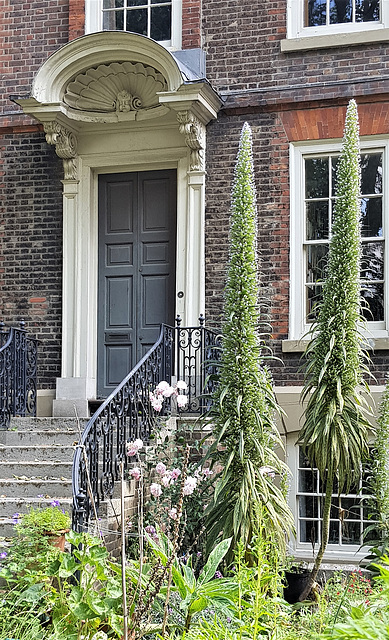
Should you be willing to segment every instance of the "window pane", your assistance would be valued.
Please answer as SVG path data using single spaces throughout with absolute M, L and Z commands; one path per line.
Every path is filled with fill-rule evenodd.
M 317 245 L 308 245 L 306 248 L 307 259 L 306 270 L 306 282 L 311 283 L 324 279 L 328 255 L 328 244 L 319 244 Z
M 157 41 L 170 40 L 171 38 L 171 6 L 160 6 L 152 8 L 151 13 L 151 38 Z
M 299 484 L 298 491 L 302 493 L 313 493 L 317 491 L 316 474 L 317 472 L 309 470 L 303 470 L 299 472 Z
M 306 203 L 307 227 L 307 240 L 323 239 L 327 239 L 329 234 L 329 230 L 328 201 L 321 202 L 313 201 Z
M 330 521 L 329 536 L 329 541 L 328 539 L 329 544 L 339 544 L 339 532 L 340 522 L 338 521 Z
M 361 154 L 361 194 L 382 194 L 382 153 L 377 154 Z
M 342 525 L 342 543 L 349 545 L 357 545 L 361 544 L 361 522 L 355 522 L 349 521 L 345 520 Z
M 143 35 L 147 35 L 147 9 L 132 9 L 127 11 L 126 26 L 126 30 L 137 33 Z
M 124 11 L 120 10 L 118 11 L 108 11 L 103 13 L 103 30 L 124 30 Z
M 326 24 L 326 0 L 307 0 L 306 11 L 305 26 L 318 26 Z
M 341 500 L 342 517 L 345 519 L 359 520 L 361 517 L 361 513 L 360 502 L 353 498 L 348 498 L 342 497 Z
M 366 242 L 362 244 L 361 273 L 362 280 L 384 280 L 384 242 Z
M 331 504 L 330 514 L 330 518 L 334 520 L 339 520 L 339 498 L 337 497 L 332 497 Z M 321 516 L 323 515 L 321 509 Z
M 318 531 L 319 523 L 316 521 L 310 521 L 300 520 L 300 542 L 305 542 L 318 543 Z
M 306 194 L 306 198 L 321 198 L 329 196 L 329 171 L 328 158 L 313 158 L 305 160 L 305 174 Z
M 307 518 L 318 518 L 318 508 L 317 497 L 312 496 L 299 496 L 299 516 Z
M 306 321 L 309 323 L 314 321 L 317 317 L 317 307 L 318 303 L 322 300 L 322 286 L 320 285 L 312 286 L 314 285 L 308 285 L 306 288 Z
M 380 4 L 379 0 L 356 0 L 356 21 L 359 22 L 380 21 Z
M 362 198 L 361 203 L 361 233 L 363 237 L 369 237 L 376 236 L 381 237 L 383 236 L 382 221 L 382 200 L 380 196 L 375 198 Z
M 330 24 L 352 22 L 352 0 L 330 0 Z
M 378 283 L 372 284 L 362 283 L 361 288 L 361 295 L 366 305 L 362 310 L 364 318 L 369 322 L 374 321 L 384 321 L 384 287 L 383 283 Z
M 171 0 L 150 0 L 151 2 L 151 4 L 171 4 Z
M 108 9 L 119 8 L 124 7 L 124 0 L 103 0 L 103 10 Z
M 137 6 L 147 6 L 147 0 L 127 0 L 127 5 L 128 7 Z
M 311 465 L 308 458 L 304 455 L 303 448 L 300 446 L 298 447 L 299 451 L 299 467 L 303 468 L 307 468 L 311 469 Z
M 331 159 L 331 175 L 332 179 L 331 184 L 331 196 L 335 196 L 336 187 L 337 169 L 339 160 L 339 156 L 332 156 Z

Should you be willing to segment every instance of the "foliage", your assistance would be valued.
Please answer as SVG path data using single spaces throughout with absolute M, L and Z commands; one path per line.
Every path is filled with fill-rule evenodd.
M 0 574 L 8 583 L 8 588 L 3 601 L 2 615 L 6 611 L 17 611 L 20 616 L 25 615 L 26 629 L 30 623 L 36 632 L 36 639 L 46 629 L 47 636 L 57 640 L 78 640 L 83 637 L 88 637 L 103 627 L 109 633 L 109 637 L 122 637 L 122 604 L 121 571 L 120 566 L 109 561 L 107 551 L 99 539 L 83 534 L 77 534 L 71 531 L 67 537 L 68 542 L 74 546 L 73 555 L 50 546 L 45 537 L 41 538 L 41 544 L 37 546 L 38 536 L 34 534 L 29 548 L 27 538 L 16 537 L 10 546 L 5 565 Z M 14 624 L 11 637 L 15 636 L 17 628 L 17 613 Z
M 387 378 L 386 386 L 381 401 L 377 423 L 376 436 L 374 446 L 374 452 L 368 485 L 370 494 L 374 496 L 373 507 L 373 513 L 374 523 L 369 526 L 365 533 L 365 545 L 369 546 L 369 555 L 366 557 L 371 561 L 376 561 L 389 553 L 389 450 L 389 378 Z M 376 540 L 372 539 L 376 533 Z M 374 571 L 374 566 L 370 568 Z
M 323 299 L 320 305 L 317 320 L 313 327 L 313 337 L 306 351 L 306 379 L 302 397 L 307 401 L 304 417 L 305 421 L 299 436 L 299 441 L 312 466 L 318 468 L 324 485 L 325 493 L 320 545 L 309 584 L 301 597 L 307 596 L 315 578 L 328 542 L 331 499 L 337 478 L 339 492 L 347 491 L 350 485 L 359 482 L 362 458 L 368 453 L 367 436 L 369 425 L 364 408 L 363 390 L 367 389 L 362 376 L 367 370 L 362 337 L 359 330 L 362 321 L 360 298 L 360 181 L 358 119 L 356 102 L 352 100 L 348 105 L 343 143 L 337 171 L 335 210 L 330 242 L 327 272 L 323 285 Z
M 221 359 L 219 384 L 215 393 L 212 412 L 213 432 L 216 440 L 211 452 L 214 459 L 223 465 L 223 472 L 217 483 L 213 501 L 209 507 L 207 525 L 208 549 L 212 548 L 219 535 L 232 538 L 234 548 L 241 537 L 249 545 L 255 526 L 257 505 L 262 503 L 268 522 L 268 529 L 278 532 L 279 547 L 283 549 L 285 542 L 285 533 L 293 528 L 293 520 L 283 492 L 274 481 L 275 475 L 281 475 L 287 471 L 274 449 L 282 446 L 275 422 L 275 414 L 279 409 L 274 395 L 270 373 L 264 364 L 266 356 L 266 346 L 261 337 L 260 331 L 263 324 L 260 314 L 259 283 L 257 264 L 256 218 L 256 201 L 253 170 L 251 129 L 246 122 L 242 131 L 235 171 L 233 190 L 230 235 L 230 251 L 224 299 L 223 346 Z
M 45 632 L 35 614 L 34 610 L 27 607 L 23 608 L 20 602 L 13 604 L 8 601 L 3 600 L 0 610 L 0 638 L 4 639 L 11 638 L 16 638 L 19 640 L 43 640 Z
M 383 588 L 381 592 L 374 594 L 368 599 L 356 606 L 352 607 L 349 615 L 345 621 L 337 624 L 321 636 L 322 640 L 330 638 L 349 640 L 389 640 L 389 558 L 385 557 L 383 566 L 377 566 L 379 569 Z
M 46 508 L 32 508 L 25 514 L 21 516 L 16 528 L 19 535 L 24 536 L 32 532 L 39 533 L 49 532 L 50 533 L 57 533 L 69 530 L 71 522 L 69 514 L 62 510 L 58 501 L 54 501 L 52 505 Z
M 192 565 L 192 556 L 186 557 L 182 560 L 175 559 L 172 566 L 172 576 L 174 587 L 180 598 L 178 605 L 179 611 L 183 617 L 182 627 L 185 632 L 189 630 L 193 617 L 207 609 L 211 608 L 231 616 L 238 593 L 238 586 L 236 581 L 228 578 L 218 577 L 217 569 L 228 550 L 231 541 L 227 539 L 219 543 L 209 556 L 206 563 L 197 578 Z M 162 564 L 166 565 L 171 550 L 171 546 L 166 536 L 161 534 L 158 543 L 150 539 L 150 544 L 155 556 L 161 560 Z

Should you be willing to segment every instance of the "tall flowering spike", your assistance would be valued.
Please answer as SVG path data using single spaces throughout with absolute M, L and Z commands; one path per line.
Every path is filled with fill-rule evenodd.
M 383 538 L 389 530 L 389 376 L 386 382 L 386 386 L 382 398 L 377 424 L 377 430 L 375 442 L 375 454 L 373 463 L 371 488 L 376 502 L 378 514 L 379 526 Z
M 327 272 L 323 286 L 323 299 L 319 309 L 318 319 L 313 329 L 314 335 L 307 350 L 306 380 L 303 395 L 307 401 L 305 420 L 299 439 L 312 466 L 319 469 L 325 491 L 321 532 L 321 542 L 310 581 L 300 599 L 306 596 L 317 574 L 328 541 L 331 501 L 337 477 L 338 491 L 342 492 L 359 479 L 362 459 L 367 452 L 367 436 L 369 425 L 365 411 L 365 402 L 362 392 L 367 390 L 367 384 L 363 385 L 363 372 L 368 373 L 360 328 L 363 321 L 360 302 L 360 261 L 361 253 L 360 230 L 360 180 L 358 119 L 356 102 L 352 100 L 348 105 L 342 149 L 338 164 L 334 219 L 329 249 Z
M 284 467 L 275 453 L 275 443 L 281 445 L 274 418 L 277 407 L 268 370 L 263 366 L 261 351 L 264 346 L 260 338 L 260 307 L 257 256 L 257 218 L 252 149 L 252 136 L 250 126 L 246 123 L 242 130 L 235 171 L 231 206 L 230 249 L 225 291 L 224 318 L 222 330 L 223 346 L 220 379 L 213 406 L 213 420 L 216 439 L 214 458 L 224 465 L 224 473 L 216 488 L 214 502 L 209 508 L 208 525 L 208 537 L 210 548 L 220 533 L 226 538 L 232 536 L 234 545 L 241 537 L 247 545 L 256 530 L 258 508 L 262 508 L 268 523 L 271 536 L 275 532 L 281 544 L 285 539 L 285 531 L 291 526 L 292 518 L 282 493 L 274 483 L 272 477 L 261 473 L 260 468 L 268 467 L 281 474 Z

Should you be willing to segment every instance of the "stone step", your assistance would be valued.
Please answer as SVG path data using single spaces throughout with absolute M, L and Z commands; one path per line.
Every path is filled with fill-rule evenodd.
M 78 434 L 78 424 L 76 419 L 74 418 L 36 417 L 12 417 L 8 431 L 19 430 L 31 430 L 70 431 L 76 431 Z M 79 420 L 81 432 L 83 430 L 88 421 L 87 417 Z
M 55 463 L 72 462 L 74 451 L 74 446 L 52 445 L 41 445 L 35 446 L 21 445 L 17 446 L 13 445 L 0 445 L 0 460 L 12 463 L 18 463 L 19 460 L 28 461 L 38 463 L 43 461 L 46 462 Z
M 11 461 L 0 461 L 0 478 L 5 479 L 18 479 L 29 480 L 33 479 L 40 480 L 58 480 L 63 477 L 71 479 L 72 461 L 70 457 L 68 462 L 62 462 L 58 463 L 51 461 L 39 461 L 37 462 L 29 460 Z
M 12 446 L 25 445 L 64 445 L 71 446 L 77 443 L 79 439 L 79 435 L 78 431 L 61 431 L 44 429 L 42 430 L 21 430 L 17 431 L 11 430 L 0 430 L 0 444 Z
M 5 479 L 0 479 L 0 501 L 2 496 L 9 498 L 17 497 L 24 498 L 34 498 L 41 494 L 48 495 L 52 498 L 57 498 L 57 496 L 61 496 L 70 497 L 72 493 L 72 487 L 71 478 L 64 477 L 59 479 L 53 480 L 33 479 L 29 480 Z
M 0 519 L 8 519 L 16 513 L 23 514 L 28 512 L 32 508 L 38 508 L 40 507 L 45 508 L 51 506 L 58 506 L 71 514 L 72 504 L 72 497 L 58 497 L 54 498 L 47 496 L 49 497 L 30 497 L 24 498 L 20 497 L 16 498 L 2 498 L 0 501 Z M 52 504 L 54 501 L 60 505 Z

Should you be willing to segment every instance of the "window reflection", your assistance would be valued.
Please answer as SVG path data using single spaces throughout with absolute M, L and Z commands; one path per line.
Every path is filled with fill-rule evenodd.
M 325 275 L 333 216 L 336 206 L 336 183 L 339 154 L 327 154 L 319 157 L 306 157 L 304 162 L 305 224 L 304 258 L 305 262 L 305 294 L 306 322 L 311 322 L 316 319 L 318 310 L 317 304 L 322 298 L 322 285 Z M 383 152 L 363 152 L 360 157 L 361 175 L 361 236 L 362 240 L 361 281 L 362 313 L 368 321 L 384 322 L 384 256 L 382 179 L 383 175 Z
M 304 27 L 310 27 L 323 26 L 327 25 L 365 22 L 380 21 L 380 0 L 305 0 L 304 19 Z

